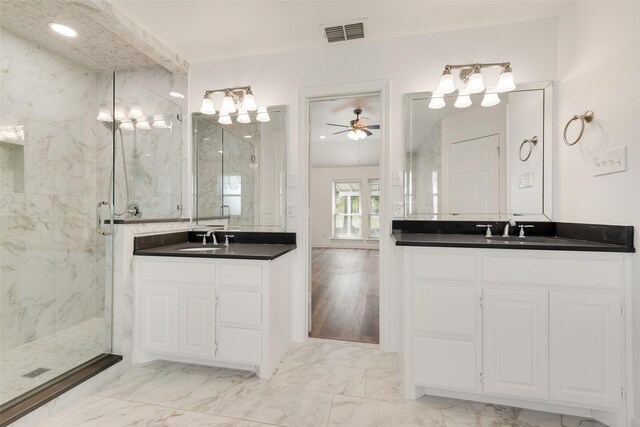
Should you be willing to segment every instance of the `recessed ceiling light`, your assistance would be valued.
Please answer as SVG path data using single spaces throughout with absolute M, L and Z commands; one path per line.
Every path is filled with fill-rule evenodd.
M 172 91 L 168 93 L 170 94 L 169 95 L 176 98 L 183 99 L 185 97 L 184 94 L 181 93 L 176 91 Z
M 244 139 L 245 138 L 249 139 L 253 137 L 250 135 L 244 135 Z
M 66 37 L 73 38 L 77 37 L 78 34 L 77 31 L 72 28 L 62 24 L 56 23 L 50 23 L 48 24 L 50 28 L 50 29 L 57 33 Z
M 322 135 L 318 138 L 323 139 L 327 138 L 325 137 L 327 136 Z

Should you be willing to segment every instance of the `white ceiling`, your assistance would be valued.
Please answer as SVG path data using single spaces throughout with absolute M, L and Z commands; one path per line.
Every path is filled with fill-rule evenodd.
M 361 118 L 367 118 L 369 124 L 380 124 L 380 101 L 378 95 L 364 96 L 332 99 L 310 102 L 310 123 L 311 167 L 339 167 L 370 166 L 379 165 L 379 154 L 380 130 L 371 129 L 372 135 L 360 141 L 354 141 L 348 138 L 346 132 L 335 135 L 333 134 L 349 128 L 327 125 L 327 123 L 341 124 L 347 126 L 356 116 L 353 111 L 357 107 L 362 108 Z
M 119 8 L 175 52 L 191 62 L 255 55 L 327 46 L 321 34 L 320 24 L 339 23 L 365 18 L 366 39 L 377 40 L 420 34 L 457 30 L 558 17 L 570 1 L 558 0 L 537 1 L 533 0 L 439 0 L 387 1 L 355 0 L 294 0 L 284 1 L 262 0 L 252 1 L 232 0 L 110 0 Z

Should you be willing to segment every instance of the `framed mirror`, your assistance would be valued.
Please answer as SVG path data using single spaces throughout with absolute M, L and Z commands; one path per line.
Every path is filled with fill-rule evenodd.
M 519 84 L 514 91 L 498 94 L 499 102 L 491 106 L 482 106 L 483 94 L 470 95 L 471 104 L 463 108 L 456 107 L 457 92 L 444 96 L 444 106 L 436 109 L 430 107 L 443 105 L 431 102 L 432 92 L 410 93 L 405 96 L 405 218 L 410 219 L 476 219 L 499 220 L 515 216 L 525 217 L 530 220 L 551 220 L 552 184 L 552 82 Z
M 193 156 L 195 197 L 194 202 L 194 219 L 198 224 L 213 219 L 228 218 L 228 226 L 234 229 L 259 230 L 285 230 L 285 206 L 286 138 L 287 134 L 286 121 L 287 111 L 286 106 L 267 107 L 269 122 L 258 122 L 252 115 L 250 123 L 238 123 L 234 114 L 231 115 L 232 123 L 228 125 L 218 123 L 218 116 L 192 113 L 194 150 Z

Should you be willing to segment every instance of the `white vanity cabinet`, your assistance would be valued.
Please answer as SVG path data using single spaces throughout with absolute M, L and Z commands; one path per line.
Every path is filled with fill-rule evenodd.
M 625 335 L 624 306 L 628 283 L 629 255 L 617 253 L 424 247 L 399 246 L 399 259 L 403 260 L 403 304 L 406 310 L 400 310 L 403 335 L 403 379 L 406 398 L 416 398 L 423 394 L 438 395 L 597 418 L 611 426 L 625 426 Z
M 273 260 L 248 260 L 221 258 L 204 258 L 135 256 L 136 296 L 134 339 L 134 363 L 160 359 L 253 370 L 262 378 L 269 378 L 291 343 L 291 300 L 293 269 L 293 253 L 287 253 Z

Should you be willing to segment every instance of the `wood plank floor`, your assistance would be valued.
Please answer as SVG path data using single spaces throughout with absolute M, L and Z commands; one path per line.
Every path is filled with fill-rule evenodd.
M 371 343 L 379 343 L 379 251 L 375 249 L 352 249 L 312 248 L 312 326 L 311 337 Z

